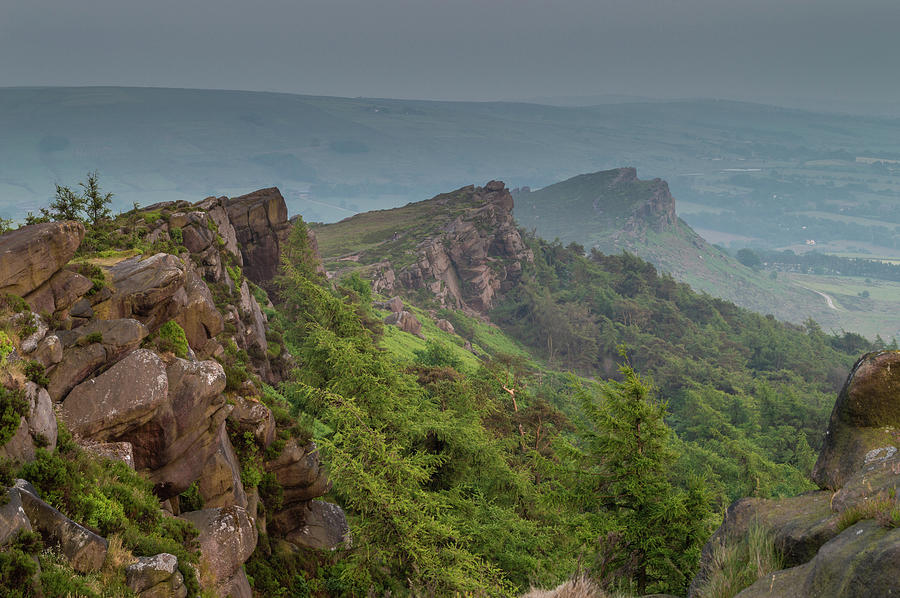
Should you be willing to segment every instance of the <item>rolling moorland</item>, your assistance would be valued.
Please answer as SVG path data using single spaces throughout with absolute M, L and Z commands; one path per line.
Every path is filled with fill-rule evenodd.
M 627 165 L 648 176 L 666 179 L 679 203 L 679 216 L 711 243 L 808 250 L 808 240 L 824 251 L 850 256 L 899 258 L 896 172 L 900 158 L 900 121 L 895 119 L 819 113 L 754 104 L 706 100 L 614 103 L 587 107 L 553 107 L 534 104 L 444 102 L 302 96 L 284 94 L 141 88 L 0 88 L 0 126 L 6 142 L 0 150 L 0 217 L 19 219 L 45 205 L 53 195 L 53 182 L 65 183 L 99 167 L 120 208 L 218 193 L 237 194 L 275 183 L 282 190 L 292 213 L 303 213 L 308 221 L 335 221 L 361 211 L 394 207 L 478 180 L 501 178 L 512 187 L 542 187 L 580 174 Z
M 552 587 L 582 568 L 593 595 L 662 592 L 694 596 L 858 596 L 860 578 L 875 595 L 895 587 L 895 575 L 882 561 L 896 556 L 900 510 L 896 503 L 895 380 L 900 352 L 883 350 L 853 362 L 872 345 L 858 334 L 829 335 L 814 324 L 792 326 L 695 292 L 635 256 L 583 252 L 523 233 L 512 218 L 513 198 L 503 184 L 492 180 L 388 212 L 374 212 L 309 230 L 301 218 L 289 219 L 283 196 L 272 187 L 242 197 L 163 203 L 113 216 L 104 212 L 103 194 L 88 186 L 88 209 L 71 210 L 72 196 L 51 206 L 43 221 L 0 235 L 2 385 L 0 567 L 5 592 L 18 596 L 196 596 L 521 595 L 531 586 Z M 742 496 L 712 539 L 726 504 Z

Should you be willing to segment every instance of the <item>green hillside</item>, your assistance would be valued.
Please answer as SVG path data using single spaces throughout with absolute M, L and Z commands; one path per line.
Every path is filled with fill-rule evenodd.
M 521 225 L 547 239 L 559 238 L 564 244 L 574 243 L 610 254 L 626 251 L 640 256 L 694 288 L 764 314 L 770 313 L 781 319 L 797 323 L 813 318 L 827 329 L 861 332 L 874 339 L 877 334 L 889 339 L 900 334 L 900 318 L 892 318 L 883 305 L 854 305 L 853 309 L 830 305 L 808 285 L 794 276 L 772 276 L 772 272 L 746 267 L 718 247 L 711 245 L 675 214 L 679 206 L 663 180 L 639 180 L 632 169 L 615 169 L 575 177 L 534 191 L 518 190 L 515 194 L 515 217 Z M 898 302 L 899 295 L 879 299 Z

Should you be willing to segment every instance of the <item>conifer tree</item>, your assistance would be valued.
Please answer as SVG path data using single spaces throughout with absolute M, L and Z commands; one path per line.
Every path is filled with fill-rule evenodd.
M 83 209 L 89 222 L 95 227 L 104 219 L 110 218 L 111 214 L 109 207 L 113 193 L 101 193 L 98 178 L 98 171 L 87 173 L 87 180 L 79 184 L 83 189 Z
M 710 511 L 708 494 L 699 481 L 687 491 L 679 489 L 670 479 L 676 456 L 673 447 L 673 434 L 664 421 L 667 404 L 655 398 L 651 387 L 627 364 L 619 368 L 625 380 L 608 382 L 602 387 L 599 399 L 582 392 L 582 402 L 592 426 L 585 434 L 588 449 L 598 466 L 599 495 L 603 505 L 616 517 L 618 530 L 606 537 L 610 540 L 599 557 L 605 570 L 597 573 L 616 577 L 616 584 L 626 580 L 642 595 L 649 591 L 684 592 L 690 579 L 685 575 L 696 566 L 700 548 L 707 534 Z

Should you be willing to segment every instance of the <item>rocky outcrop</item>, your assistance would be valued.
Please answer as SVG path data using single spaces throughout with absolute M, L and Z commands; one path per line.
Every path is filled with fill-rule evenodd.
M 74 255 L 85 234 L 84 226 L 80 222 L 66 221 L 45 223 L 23 227 L 0 236 L 0 293 L 9 293 L 24 297 L 36 289 L 62 268 Z
M 182 575 L 177 569 L 178 561 L 174 554 L 162 553 L 148 557 L 139 557 L 136 562 L 130 565 L 125 569 L 126 583 L 127 587 L 141 598 L 185 598 L 187 592 Z
M 249 194 L 229 199 L 225 203 L 225 208 L 236 233 L 237 242 L 243 256 L 244 272 L 252 281 L 261 286 L 268 286 L 278 270 L 281 248 L 288 238 L 291 226 L 287 217 L 287 208 L 283 197 L 277 187 L 259 190 Z
M 421 323 L 410 311 L 400 311 L 398 312 L 393 312 L 385 318 L 384 323 L 388 325 L 393 325 L 406 332 L 424 338 L 421 332 Z
M 818 597 L 886 596 L 900 591 L 900 579 L 895 574 L 900 561 L 900 531 L 895 524 L 880 525 L 879 520 L 887 522 L 900 507 L 897 497 L 900 493 L 900 391 L 898 374 L 900 351 L 884 351 L 864 355 L 852 370 L 836 402 L 813 476 L 823 490 L 785 499 L 775 500 L 748 498 L 739 500 L 728 509 L 724 522 L 703 549 L 700 570 L 691 587 L 690 596 L 697 596 L 700 588 L 712 573 L 713 555 L 718 545 L 739 541 L 755 523 L 770 531 L 777 552 L 788 569 L 766 576 L 739 594 L 739 598 Z M 862 518 L 860 523 L 845 527 Z
M 883 351 L 864 355 L 853 367 L 833 409 L 824 445 L 813 471 L 812 478 L 823 489 L 839 489 L 864 461 L 868 452 L 884 447 L 900 445 L 900 436 L 897 431 L 900 424 L 900 351 Z
M 53 313 L 68 310 L 84 295 L 93 288 L 93 281 L 75 272 L 67 270 L 60 270 L 39 287 L 24 297 L 32 309 L 39 313 Z
M 252 594 L 250 587 L 241 565 L 249 558 L 256 546 L 257 534 L 252 521 L 246 510 L 236 506 L 208 509 L 182 514 L 181 518 L 193 523 L 200 533 L 197 539 L 201 555 L 201 567 L 211 574 L 201 581 L 205 588 L 215 591 L 217 596 L 228 596 L 236 598 L 251 598 Z
M 169 254 L 159 253 L 146 258 L 139 256 L 125 260 L 111 267 L 109 271 L 114 291 L 109 299 L 92 308 L 99 319 L 136 318 L 146 325 L 153 332 L 177 314 L 186 302 L 185 279 L 185 265 L 179 257 Z
M 250 433 L 253 437 L 262 447 L 267 448 L 275 440 L 276 426 L 274 417 L 271 411 L 267 406 L 255 399 L 236 396 L 233 408 L 228 417 L 229 424 L 240 434 Z
M 397 279 L 409 290 L 428 289 L 441 305 L 469 309 L 482 314 L 491 309 L 498 294 L 510 289 L 521 276 L 523 262 L 533 262 L 533 254 L 525 245 L 512 217 L 513 198 L 501 181 L 491 181 L 483 187 L 467 187 L 448 195 L 468 208 L 443 227 L 439 235 L 425 239 L 418 245 L 416 262 L 400 270 Z

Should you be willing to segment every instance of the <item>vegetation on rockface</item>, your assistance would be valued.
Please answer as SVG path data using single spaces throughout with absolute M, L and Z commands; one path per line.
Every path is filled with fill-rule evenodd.
M 152 341 L 156 346 L 159 351 L 174 353 L 178 358 L 187 358 L 190 348 L 184 331 L 178 323 L 173 320 L 164 323 L 155 334 Z
M 695 292 L 631 254 L 608 256 L 595 251 L 585 258 L 579 248 L 530 239 L 536 261 L 526 268 L 524 283 L 513 290 L 491 315 L 505 331 L 540 353 L 554 367 L 570 368 L 589 375 L 614 376 L 618 347 L 625 343 L 634 369 L 652 377 L 669 406 L 667 420 L 683 443 L 679 465 L 685 472 L 712 469 L 714 486 L 730 501 L 743 496 L 783 496 L 797 494 L 812 487 L 807 478 L 820 445 L 833 399 L 858 351 L 845 352 L 847 338 L 825 334 L 812 320 L 802 327 L 786 324 Z

